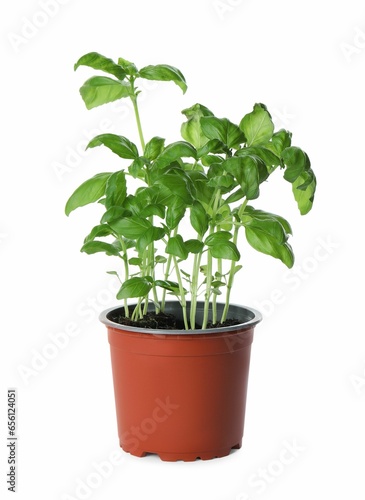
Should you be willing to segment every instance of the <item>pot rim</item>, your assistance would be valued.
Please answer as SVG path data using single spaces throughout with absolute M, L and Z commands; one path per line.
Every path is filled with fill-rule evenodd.
M 229 307 L 232 310 L 238 310 L 242 313 L 246 313 L 249 317 L 246 321 L 235 325 L 205 329 L 193 329 L 189 330 L 181 329 L 177 330 L 167 329 L 153 329 L 138 327 L 124 325 L 113 321 L 107 317 L 110 313 L 119 309 L 124 309 L 124 306 L 120 305 L 116 305 L 101 312 L 98 319 L 109 328 L 112 328 L 129 332 L 141 333 L 149 335 L 179 335 L 209 335 L 223 333 L 234 333 L 255 327 L 263 318 L 261 312 L 254 308 L 231 303 Z M 182 309 L 178 301 L 166 301 L 165 305 L 177 306 L 180 311 Z M 223 303 L 217 303 L 217 306 L 224 307 Z M 189 308 L 191 302 L 187 300 L 187 307 Z M 132 307 L 136 304 L 130 304 L 129 307 Z M 153 304 L 149 304 L 149 307 L 153 307 Z M 198 304 L 203 304 L 203 302 L 198 302 Z

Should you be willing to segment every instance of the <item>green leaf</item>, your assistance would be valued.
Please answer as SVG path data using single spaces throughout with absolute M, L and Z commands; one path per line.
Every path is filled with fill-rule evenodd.
M 155 259 L 155 263 L 157 264 L 161 264 L 161 263 L 163 264 L 167 262 L 167 258 L 165 256 L 157 255 Z
M 118 206 L 114 206 L 114 207 L 109 208 L 103 215 L 101 219 L 101 223 L 108 223 L 114 220 L 129 216 L 131 215 L 131 213 L 123 208 L 123 207 Z
M 208 186 L 218 188 L 220 189 L 222 194 L 225 194 L 231 191 L 236 185 L 234 178 L 229 174 L 225 175 L 218 175 L 211 178 L 208 182 Z
M 107 274 L 112 275 L 117 277 L 119 281 L 121 281 L 119 275 L 116 271 L 106 271 Z
M 240 254 L 236 246 L 233 242 L 229 241 L 223 241 L 218 245 L 210 246 L 209 249 L 211 254 L 214 258 L 225 259 L 233 261 L 238 261 L 240 258 Z
M 273 151 L 276 155 L 280 157 L 283 150 L 291 146 L 291 140 L 292 136 L 291 132 L 282 129 L 277 132 L 273 134 L 271 141 L 266 144 L 265 147 Z
M 223 118 L 221 119 L 214 116 L 209 116 L 205 117 L 202 117 L 200 121 L 203 133 L 209 139 L 217 139 L 223 142 L 229 148 L 233 148 L 237 149 L 241 143 L 245 142 L 245 137 L 243 133 L 239 127 L 228 120 L 229 119 Z
M 196 200 L 190 208 L 190 221 L 192 226 L 199 235 L 202 236 L 205 234 L 208 229 L 209 223 L 209 219 L 207 214 L 201 203 Z
M 205 205 L 209 206 L 213 197 L 215 190 L 214 188 L 208 186 L 206 174 L 198 171 L 187 171 L 186 174 L 194 185 L 195 191 L 194 195 L 194 199 L 199 200 L 205 207 Z
M 130 265 L 141 266 L 143 262 L 143 259 L 141 258 L 133 257 L 129 259 L 128 262 Z
M 258 164 L 254 156 L 246 156 L 229 158 L 223 163 L 224 169 L 235 177 L 238 183 L 239 183 L 244 194 L 248 200 L 254 199 L 259 196 L 259 184 L 260 184 Z
M 189 119 L 181 125 L 181 134 L 184 139 L 195 146 L 196 148 L 200 148 L 206 144 L 209 139 L 203 134 L 200 122 L 200 118 L 206 116 L 213 116 L 213 113 L 209 109 L 202 105 L 197 103 L 191 107 L 183 110 L 182 113 Z
M 138 239 L 137 241 L 136 248 L 138 252 L 143 252 L 153 241 L 157 241 L 165 236 L 165 230 L 162 228 L 155 227 L 151 227 L 145 231 Z
M 122 68 L 111 59 L 104 56 L 96 52 L 91 52 L 81 57 L 74 66 L 74 71 L 80 66 L 87 66 L 97 70 L 100 70 L 106 72 L 115 76 L 120 80 L 124 80 L 126 73 Z
M 88 110 L 98 106 L 126 97 L 130 96 L 131 90 L 130 83 L 112 79 L 108 77 L 96 76 L 87 80 L 80 89 L 80 93 Z
M 243 132 L 246 138 L 248 146 L 263 145 L 271 139 L 274 131 L 274 125 L 271 119 L 271 117 L 265 105 L 258 103 L 260 104 L 255 104 L 252 112 L 244 116 L 240 123 L 240 128 Z
M 97 201 L 104 196 L 105 192 L 106 184 L 109 178 L 113 174 L 109 173 L 100 173 L 89 179 L 80 185 L 74 192 L 68 200 L 65 207 L 65 212 L 67 216 L 75 209 Z
M 226 231 L 220 231 L 213 233 L 207 237 L 204 243 L 209 247 L 219 246 L 220 245 L 226 242 L 232 238 L 232 234 L 230 232 Z
M 311 210 L 313 203 L 315 193 L 316 189 L 316 178 L 311 168 L 306 171 L 295 180 L 292 185 L 293 194 L 298 205 L 301 215 L 305 215 Z
M 160 169 L 170 165 L 175 161 L 179 160 L 184 157 L 191 157 L 196 159 L 197 155 L 196 149 L 192 145 L 187 142 L 183 141 L 177 141 L 165 147 L 164 149 L 155 160 L 154 166 Z
M 140 216 L 146 218 L 152 216 L 157 216 L 164 220 L 165 216 L 165 206 L 160 204 L 149 204 L 140 212 Z
M 174 201 L 169 205 L 166 214 L 166 224 L 170 230 L 174 229 L 179 223 L 185 214 L 186 208 L 186 204 L 183 199 L 179 198 L 180 197 L 175 197 Z
M 169 238 L 168 242 L 166 246 L 166 253 L 178 257 L 183 260 L 185 260 L 188 256 L 188 250 L 181 236 L 179 235 L 178 235 L 173 237 Z
M 165 139 L 155 136 L 157 137 L 154 137 L 146 144 L 144 152 L 144 156 L 151 161 L 155 160 L 162 152 L 164 148 Z
M 140 69 L 139 74 L 141 77 L 149 80 L 162 81 L 172 81 L 182 89 L 183 93 L 185 93 L 187 89 L 185 78 L 181 71 L 175 67 L 168 65 L 161 64 L 159 65 L 150 65 Z
M 128 195 L 125 200 L 123 205 L 128 213 L 130 214 L 128 216 L 127 214 L 123 217 L 129 217 L 130 215 L 134 215 L 139 216 L 140 213 L 144 206 L 140 202 L 136 196 L 132 195 Z
M 153 285 L 153 279 L 149 275 L 145 277 L 134 277 L 127 280 L 123 283 L 120 289 L 117 294 L 117 298 L 118 300 L 130 298 L 135 298 L 147 296 L 151 289 Z
M 180 293 L 180 288 L 178 283 L 168 280 L 156 280 L 155 282 L 155 286 L 157 286 L 172 292 L 175 294 L 179 295 Z
M 256 221 L 255 225 L 250 225 L 245 227 L 246 238 L 249 244 L 255 249 L 260 252 L 281 260 L 287 267 L 291 268 L 294 263 L 294 255 L 291 247 L 287 242 L 281 243 L 278 240 L 278 234 L 273 235 L 273 225 L 270 226 L 270 231 L 267 231 L 268 226 L 266 224 L 260 224 Z
M 113 230 L 118 234 L 127 238 L 134 240 L 139 238 L 151 227 L 151 223 L 147 220 L 141 218 L 137 216 L 130 216 L 132 217 L 124 218 L 113 221 L 109 223 Z
M 292 235 L 292 229 L 288 221 L 282 217 L 278 215 L 268 212 L 261 210 L 255 209 L 250 206 L 246 206 L 242 219 L 244 220 L 247 214 L 249 215 L 248 224 L 250 224 L 250 220 L 253 219 L 257 221 L 273 220 L 280 223 L 286 233 Z
M 112 244 L 106 242 L 98 241 L 87 241 L 82 247 L 80 252 L 84 252 L 88 254 L 93 254 L 99 252 L 105 252 L 107 255 L 118 256 L 120 251 L 117 247 Z
M 287 241 L 288 237 L 281 223 L 277 219 L 269 218 L 254 218 L 249 222 L 244 224 L 246 228 L 249 228 L 262 233 L 266 234 L 275 240 L 279 245 L 283 244 Z
M 285 149 L 282 153 L 282 159 L 286 167 L 284 175 L 284 179 L 292 183 L 306 170 L 310 169 L 310 162 L 308 157 L 305 152 L 300 149 L 301 148 L 291 146 Z
M 211 139 L 203 146 L 197 150 L 197 154 L 198 158 L 204 159 L 204 163 L 205 165 L 209 164 L 211 156 L 206 156 L 210 154 L 221 153 L 225 153 L 230 155 L 230 150 L 227 145 L 222 142 L 221 140 L 217 139 Z M 218 157 L 214 157 L 215 159 Z
M 138 74 L 138 72 L 137 68 L 134 63 L 131 62 L 125 59 L 120 57 L 118 60 L 118 63 L 129 76 L 137 76 Z
M 98 146 L 103 145 L 110 149 L 114 153 L 118 155 L 119 157 L 127 159 L 134 159 L 138 158 L 138 150 L 135 144 L 125 137 L 113 134 L 106 133 L 108 134 L 102 134 L 95 137 L 88 144 L 87 148 L 93 148 Z
M 215 155 L 208 154 L 201 157 L 201 161 L 204 166 L 210 166 L 215 163 L 222 163 L 224 160 L 223 156 Z
M 228 197 L 227 196 L 226 203 L 229 204 L 230 204 L 240 200 L 241 199 L 245 196 L 245 194 L 241 188 L 239 188 Z
M 145 168 L 145 163 L 142 157 L 138 157 L 140 158 L 136 158 L 128 168 L 129 173 L 135 178 L 145 179 L 145 171 L 144 166 Z
M 168 173 L 161 176 L 156 182 L 157 185 L 161 185 L 168 188 L 171 194 L 182 199 L 186 205 L 191 204 L 193 200 L 191 191 L 194 187 L 187 176 L 183 170 L 173 170 Z
M 106 198 L 105 202 L 105 206 L 107 210 L 113 207 L 120 206 L 122 205 L 126 197 L 127 193 L 126 180 L 124 171 L 118 171 L 111 175 L 108 180 L 106 186 L 105 194 Z
M 137 197 L 139 201 L 142 205 L 142 207 L 147 207 L 147 205 L 152 204 L 160 205 L 165 206 L 169 204 L 173 197 L 170 191 L 167 187 L 160 185 L 155 185 L 150 187 L 143 187 L 142 189 L 138 189 L 137 193 Z
M 268 168 L 274 168 L 280 165 L 280 157 L 276 155 L 276 154 L 266 147 L 260 146 L 254 146 L 252 147 L 248 147 L 240 149 L 236 151 L 235 155 L 240 157 L 248 155 L 257 157 L 263 161 Z
M 200 240 L 196 239 L 190 239 L 184 242 L 189 253 L 191 253 L 196 254 L 201 253 L 204 247 L 204 245 Z
M 85 237 L 84 242 L 85 243 L 92 241 L 96 238 L 99 237 L 105 237 L 110 235 L 114 233 L 113 232 L 110 226 L 106 224 L 102 224 L 94 227 L 90 233 Z

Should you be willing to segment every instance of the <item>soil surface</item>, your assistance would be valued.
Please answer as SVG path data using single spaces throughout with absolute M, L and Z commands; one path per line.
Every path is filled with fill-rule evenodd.
M 111 320 L 122 325 L 148 329 L 171 330 L 185 330 L 183 321 L 177 319 L 174 315 L 170 314 L 150 312 L 146 314 L 143 318 L 133 322 L 131 319 L 119 314 L 110 317 Z M 229 319 L 222 323 L 219 322 L 214 324 L 208 322 L 207 329 L 227 327 L 240 324 L 240 321 L 235 319 Z M 200 329 L 202 325 L 196 325 L 196 329 Z

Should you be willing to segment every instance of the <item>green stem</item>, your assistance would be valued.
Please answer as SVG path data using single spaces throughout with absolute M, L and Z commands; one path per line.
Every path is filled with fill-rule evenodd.
M 167 280 L 170 274 L 171 267 L 172 261 L 172 255 L 169 255 L 168 259 L 167 260 L 164 276 L 164 279 Z M 167 290 L 165 289 L 163 289 L 161 303 L 161 311 L 164 312 L 165 308 L 166 296 Z
M 217 323 L 217 294 L 214 294 L 213 298 L 212 311 L 212 322 L 213 324 Z M 218 261 L 218 268 L 219 278 L 217 279 L 221 279 L 222 269 L 222 259 L 219 258 Z
M 198 289 L 199 279 L 200 265 L 202 256 L 202 252 L 198 252 L 200 253 L 194 255 L 193 269 L 192 273 L 191 282 L 191 298 L 190 317 L 190 321 L 191 329 L 195 329 L 197 301 L 198 295 Z M 199 234 L 197 238 L 200 242 L 202 238 Z
M 174 268 L 179 286 L 180 293 L 181 299 L 181 303 L 183 314 L 183 316 L 184 326 L 186 330 L 189 330 L 189 324 L 187 315 L 186 298 L 180 271 L 178 265 L 177 259 L 176 256 L 173 256 L 174 264 Z
M 124 267 L 125 281 L 129 279 L 129 266 L 128 261 L 127 248 L 123 239 L 124 238 L 118 237 L 119 241 L 120 241 L 123 252 L 123 256 L 122 258 L 124 262 Z M 128 300 L 124 298 L 124 305 L 125 317 L 129 319 L 129 313 Z
M 210 299 L 211 294 L 212 272 L 212 257 L 210 249 L 208 249 L 207 252 L 207 264 L 206 291 L 205 295 L 204 314 L 203 318 L 202 329 L 205 329 L 207 326 L 209 313 Z M 213 230 L 210 234 L 214 233 L 214 228 L 212 228 Z
M 227 318 L 230 302 L 231 290 L 232 290 L 235 274 L 236 262 L 232 261 L 229 274 L 225 304 L 224 311 L 223 309 L 221 320 L 222 324 Z M 233 238 L 233 244 L 237 245 L 239 231 L 240 227 L 239 222 L 235 226 Z M 240 220 L 247 204 L 248 200 L 245 200 L 239 209 L 238 213 L 238 217 Z
M 207 265 L 206 290 L 205 297 L 204 312 L 202 328 L 203 330 L 207 327 L 209 312 L 211 292 L 212 279 L 213 267 L 213 260 L 210 249 L 208 247 L 207 254 Z M 218 188 L 214 196 L 214 201 L 212 209 L 212 221 L 210 227 L 209 235 L 213 234 L 216 226 L 216 222 L 215 218 L 220 205 L 221 197 L 221 190 Z
M 169 255 L 166 265 L 164 276 L 164 280 L 168 280 L 170 275 L 171 269 L 172 260 L 173 255 Z M 161 303 L 161 311 L 164 312 L 165 308 L 166 297 L 167 291 L 166 289 L 163 289 Z M 178 231 L 178 225 L 173 231 L 171 237 L 177 236 L 176 235 Z
M 230 299 L 235 273 L 236 262 L 232 260 L 227 284 L 227 289 L 225 302 L 225 306 L 222 313 L 221 319 L 221 323 L 224 323 L 226 321 L 230 303 Z M 237 245 L 239 226 L 237 225 L 234 230 L 233 240 L 232 240 L 235 245 Z
M 130 80 L 132 92 L 131 99 L 133 106 L 137 125 L 139 137 L 143 152 L 144 152 L 145 148 L 145 143 L 142 128 L 139 112 L 137 101 L 137 95 L 135 89 L 136 91 L 134 84 L 135 78 L 130 77 L 132 78 Z
M 137 304 L 132 314 L 132 320 L 135 321 L 139 318 L 142 319 L 143 315 L 141 305 L 143 298 L 141 297 L 139 298 L 138 299 Z

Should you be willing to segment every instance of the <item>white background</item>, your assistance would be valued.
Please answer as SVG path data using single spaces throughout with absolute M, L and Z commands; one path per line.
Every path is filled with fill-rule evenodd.
M 365 432 L 365 349 L 363 320 L 363 244 L 365 11 L 360 0 L 294 2 L 290 0 L 195 0 L 173 1 L 62 0 L 54 1 L 21 0 L 1 6 L 1 202 L 0 235 L 1 289 L 1 412 L 0 418 L 1 496 L 6 492 L 6 388 L 18 388 L 18 498 L 23 500 L 118 499 L 230 500 L 322 498 L 364 500 Z M 258 101 L 267 105 L 277 126 L 293 131 L 293 142 L 308 152 L 319 183 L 313 211 L 306 217 L 299 216 L 289 185 L 278 176 L 253 205 L 280 214 L 291 221 L 296 264 L 290 273 L 280 262 L 242 246 L 243 266 L 232 301 L 258 307 L 264 314 L 264 320 L 257 328 L 253 347 L 243 448 L 222 459 L 191 463 L 163 463 L 155 455 L 140 459 L 119 452 L 106 328 L 98 322 L 99 311 L 115 304 L 115 282 L 106 272 L 115 264 L 104 255 L 90 256 L 78 252 L 84 237 L 98 221 L 99 211 L 89 206 L 65 217 L 64 204 L 74 189 L 93 174 L 118 168 L 119 160 L 102 147 L 85 154 L 86 138 L 108 130 L 138 141 L 131 110 L 125 103 L 86 111 L 77 89 L 93 73 L 84 67 L 73 73 L 73 65 L 81 55 L 94 50 L 112 58 L 125 57 L 140 66 L 162 63 L 176 65 L 185 75 L 189 88 L 185 96 L 172 82 L 148 86 L 140 105 L 146 138 L 158 135 L 178 141 L 183 109 L 199 101 L 220 116 L 238 122 Z M 291 455 L 283 451 L 289 443 L 297 448 Z M 106 478 L 95 472 L 102 462 Z M 68 344 L 55 348 L 57 338 Z

